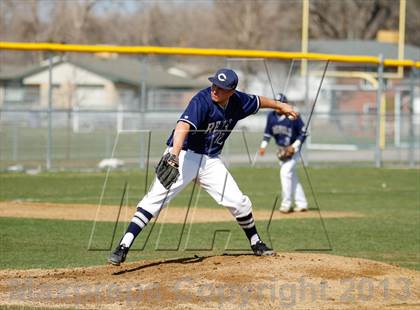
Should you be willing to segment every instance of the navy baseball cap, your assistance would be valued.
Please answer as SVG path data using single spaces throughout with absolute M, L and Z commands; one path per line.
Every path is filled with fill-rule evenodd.
M 276 98 L 276 100 L 280 101 L 284 103 L 288 103 L 288 99 L 287 98 L 284 94 L 280 93 L 279 93 Z
M 214 84 L 215 85 L 223 89 L 228 90 L 232 90 L 236 88 L 238 83 L 238 77 L 236 73 L 233 70 L 225 68 L 222 68 L 217 71 L 214 76 L 208 78 L 208 80 Z

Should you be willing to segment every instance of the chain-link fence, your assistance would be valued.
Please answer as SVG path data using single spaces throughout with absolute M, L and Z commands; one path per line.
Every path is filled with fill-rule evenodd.
M 408 69 L 403 77 L 392 77 L 390 72 L 378 73 L 377 66 L 367 65 L 360 69 L 329 64 L 325 79 L 321 85 L 321 73 L 327 63 L 323 61 L 308 62 L 308 72 L 302 75 L 300 61 L 284 61 L 257 59 L 221 59 L 209 61 L 200 58 L 194 61 L 179 62 L 178 58 L 147 56 L 142 57 L 110 56 L 60 55 L 50 58 L 38 65 L 11 69 L 6 74 L 0 70 L 0 170 L 15 171 L 49 169 L 98 169 L 101 160 L 113 158 L 121 160 L 125 167 L 144 167 L 158 158 L 165 148 L 165 143 L 178 118 L 196 91 L 209 85 L 207 78 L 217 67 L 228 66 L 236 70 L 240 78 L 239 90 L 271 97 L 283 91 L 301 113 L 303 120 L 307 121 L 313 104 L 317 103 L 309 128 L 309 136 L 303 150 L 304 159 L 310 163 L 336 163 L 376 165 L 389 164 L 417 166 L 420 161 L 420 77 L 417 69 Z M 261 111 L 239 122 L 225 147 L 223 155 L 230 164 L 275 164 L 275 156 L 257 157 L 256 151 L 261 141 L 268 111 Z M 272 145 L 268 149 L 274 154 L 276 146 Z M 321 91 L 315 103 L 318 87 Z

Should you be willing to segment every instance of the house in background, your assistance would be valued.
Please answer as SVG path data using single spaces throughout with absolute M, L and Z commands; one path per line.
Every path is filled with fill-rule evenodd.
M 150 110 L 178 110 L 186 105 L 194 92 L 199 89 L 208 86 L 208 82 L 202 82 L 168 72 L 159 66 L 142 62 L 135 58 L 119 56 L 111 54 L 88 56 L 76 54 L 62 57 L 54 57 L 52 65 L 52 105 L 54 109 L 115 109 L 121 107 L 125 109 L 145 111 Z M 45 60 L 41 65 L 27 68 L 15 68 L 4 66 L 0 69 L 0 107 L 21 108 L 48 108 L 49 86 L 49 60 Z
M 39 100 L 40 88 L 27 85 L 23 85 L 22 80 L 23 82 L 24 77 L 32 73 L 38 72 L 40 67 L 39 65 L 27 67 L 19 67 L 8 65 L 4 63 L 0 63 L 0 108 L 8 108 L 12 109 L 27 108 L 33 106 L 39 106 Z
M 333 82 L 325 85 L 324 92 L 328 92 L 329 104 L 329 112 L 330 116 L 341 115 L 348 117 L 335 118 L 338 128 L 350 128 L 353 135 L 367 136 L 366 132 L 370 132 L 373 140 L 376 133 L 373 127 L 377 119 L 377 81 L 376 77 L 377 65 L 350 63 L 331 63 L 328 69 L 327 76 L 333 77 Z M 384 123 L 382 135 L 398 146 L 403 136 L 409 136 L 408 116 L 411 109 L 417 116 L 420 112 L 420 98 L 415 95 L 419 90 L 419 84 L 415 81 L 413 106 L 410 107 L 411 94 L 410 85 L 414 81 L 409 78 L 412 73 L 410 68 L 404 68 L 404 75 L 398 76 L 396 67 L 385 67 L 384 71 L 386 76 L 394 78 L 385 78 L 384 82 L 386 87 L 382 103 L 385 111 L 389 116 L 385 115 L 382 119 Z M 309 52 L 331 54 L 379 57 L 381 54 L 384 59 L 398 59 L 398 44 L 394 41 L 382 40 L 379 35 L 376 41 L 348 40 L 315 40 L 309 42 Z M 404 58 L 420 62 L 420 47 L 405 44 L 404 49 Z M 413 117 L 411 121 L 416 125 L 420 125 L 420 117 Z
M 333 93 L 332 98 L 337 99 L 342 94 L 346 94 L 341 102 L 336 102 L 333 108 L 337 109 L 344 112 L 349 111 L 363 113 L 374 112 L 376 108 L 376 86 L 372 84 L 371 79 L 363 79 L 363 73 L 371 73 L 376 74 L 377 66 L 372 65 L 345 63 L 331 63 L 327 75 L 337 71 L 345 73 L 340 76 L 335 77 L 335 83 L 328 86 Z M 398 59 L 398 45 L 395 43 L 381 41 L 379 37 L 377 41 L 370 40 L 315 40 L 309 41 L 309 52 L 318 53 L 360 56 L 372 56 L 377 57 L 381 54 L 384 59 Z M 395 96 L 395 101 L 401 101 L 404 99 L 397 97 L 402 95 L 410 86 L 406 84 L 410 74 L 410 69 L 405 68 L 403 78 L 407 80 L 397 79 L 391 79 L 387 81 L 387 87 L 397 89 Z M 408 59 L 416 61 L 420 61 L 420 46 L 405 45 L 404 50 L 404 59 Z M 395 75 L 397 71 L 396 67 L 384 68 L 385 73 L 390 73 Z M 362 93 L 353 92 L 356 90 L 366 91 Z M 413 108 L 420 112 L 420 106 Z M 362 73 L 359 78 L 355 72 Z M 345 75 L 346 71 L 348 74 L 347 78 Z M 354 84 L 354 88 L 349 87 Z M 419 105 L 420 103 L 415 103 L 415 105 Z M 394 103 L 392 99 L 392 107 Z
M 320 53 L 359 56 L 371 56 L 378 57 L 382 54 L 385 59 L 398 59 L 398 45 L 395 43 L 384 42 L 372 40 L 310 40 L 308 50 L 312 53 Z M 404 50 L 404 59 L 409 59 L 417 61 L 420 61 L 420 47 L 406 44 Z

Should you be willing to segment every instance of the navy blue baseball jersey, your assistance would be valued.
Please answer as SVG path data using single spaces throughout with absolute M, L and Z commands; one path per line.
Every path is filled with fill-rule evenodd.
M 218 156 L 221 152 L 225 142 L 238 121 L 258 111 L 260 107 L 259 96 L 252 95 L 237 91 L 230 97 L 225 109 L 211 99 L 211 86 L 198 92 L 191 100 L 186 109 L 182 114 L 178 121 L 187 122 L 191 127 L 190 131 L 184 142 L 182 149 L 189 150 L 212 157 Z M 173 146 L 173 131 L 167 142 L 167 146 Z
M 296 120 L 291 120 L 283 115 L 278 114 L 276 111 L 271 111 L 267 117 L 267 121 L 264 133 L 264 140 L 268 142 L 272 136 L 274 137 L 276 144 L 280 146 L 287 146 L 291 144 L 297 140 L 300 140 L 302 144 L 306 137 L 304 130 L 304 124 L 300 116 Z

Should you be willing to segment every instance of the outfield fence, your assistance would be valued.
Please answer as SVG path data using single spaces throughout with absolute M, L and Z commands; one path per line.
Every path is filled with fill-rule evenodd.
M 123 55 L 120 50 L 110 50 L 105 47 L 87 52 L 102 52 L 94 55 L 71 51 L 61 45 L 56 49 L 30 45 L 30 51 L 20 51 L 21 47 L 0 45 L 0 60 L 4 66 L 10 66 L 10 71 L 0 71 L 0 171 L 30 171 L 70 169 L 97 169 L 102 159 L 117 158 L 125 162 L 122 168 L 143 168 L 158 160 L 165 147 L 166 140 L 189 100 L 197 90 L 208 86 L 207 78 L 218 67 L 227 66 L 237 70 L 240 79 L 239 90 L 271 97 L 280 92 L 286 93 L 290 101 L 302 115 L 303 120 L 307 121 L 319 87 L 320 92 L 310 124 L 309 135 L 303 151 L 303 159 L 310 164 L 326 164 L 337 163 L 381 166 L 385 165 L 416 166 L 420 165 L 420 83 L 419 62 L 388 60 L 372 57 L 368 58 L 331 55 L 311 55 L 291 53 L 253 51 L 206 53 L 188 49 L 184 54 L 176 50 L 162 52 L 139 50 Z M 262 111 L 239 122 L 228 141 L 223 153 L 227 164 L 256 165 L 277 165 L 274 154 L 276 150 L 272 141 L 266 157 L 255 156 L 261 141 L 268 111 Z M 12 49 L 18 49 L 12 52 L 45 60 L 28 65 L 12 66 L 7 62 Z M 321 75 L 328 61 L 332 61 L 328 66 L 326 77 L 321 86 Z M 399 76 L 396 70 L 397 65 L 405 67 L 403 75 Z M 301 70 L 304 61 L 307 72 Z
M 8 111 L 0 110 L 1 127 L 0 166 L 2 170 L 20 170 L 46 167 L 47 154 L 50 152 L 51 169 L 96 169 L 101 160 L 108 158 L 117 158 L 123 160 L 126 166 L 144 168 L 148 153 L 151 161 L 157 161 L 164 149 L 166 140 L 180 113 L 154 113 L 153 117 L 147 113 L 131 111 L 126 112 L 116 111 L 52 111 L 52 131 L 48 131 L 48 111 Z M 304 157 L 308 163 L 351 163 L 375 165 L 375 144 L 376 138 L 375 113 L 343 113 L 335 114 L 317 113 L 313 116 L 310 136 L 303 151 Z M 270 142 L 268 156 L 255 158 L 255 153 L 259 146 L 264 128 L 266 113 L 262 112 L 257 116 L 251 116 L 249 121 L 241 122 L 229 138 L 223 154 L 233 164 L 276 164 L 274 143 Z M 410 114 L 399 115 L 399 120 L 395 120 L 395 115 L 387 114 L 389 132 L 386 145 L 381 154 L 384 164 L 394 164 L 406 166 L 419 164 L 419 124 L 415 125 L 417 135 L 410 137 Z M 49 147 L 47 140 L 50 133 L 52 142 Z M 154 118 L 159 118 L 159 122 L 150 121 Z M 308 114 L 302 113 L 302 118 L 306 118 Z

